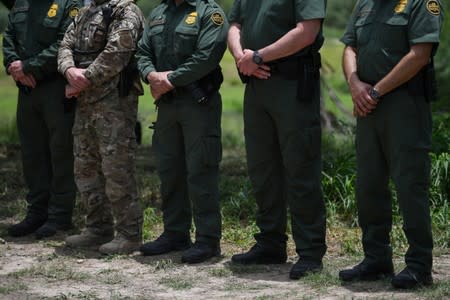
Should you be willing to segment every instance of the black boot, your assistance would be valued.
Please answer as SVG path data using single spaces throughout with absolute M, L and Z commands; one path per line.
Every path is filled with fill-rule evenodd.
M 251 264 L 282 264 L 286 262 L 287 257 L 286 250 L 282 249 L 274 250 L 263 246 L 257 243 L 247 252 L 241 254 L 233 255 L 231 259 L 232 262 L 238 264 L 242 264 L 246 265 Z
M 368 262 L 365 258 L 362 262 L 351 269 L 346 269 L 339 272 L 339 276 L 340 280 L 345 281 L 371 281 L 380 279 L 384 277 L 389 277 L 393 276 L 393 264 L 391 260 L 384 261 L 380 262 Z
M 392 278 L 391 283 L 393 287 L 403 289 L 410 289 L 419 287 L 424 286 L 428 286 L 432 285 L 433 281 L 432 276 L 430 272 L 417 272 L 407 267 Z
M 182 263 L 191 263 L 189 264 L 199 263 L 203 262 L 213 257 L 220 256 L 221 252 L 220 245 L 219 243 L 213 244 L 209 244 L 201 242 L 195 242 L 195 244 L 190 248 L 183 252 L 181 259 Z
M 36 230 L 35 235 L 37 239 L 41 239 L 53 236 L 59 231 L 66 231 L 71 229 L 72 227 L 72 223 L 70 222 L 62 222 L 58 223 L 53 221 L 47 221 L 46 223 L 42 225 L 39 229 Z
M 165 232 L 159 236 L 156 240 L 143 244 L 140 248 L 141 253 L 145 256 L 157 255 L 167 253 L 173 251 L 178 251 L 187 249 L 191 247 L 192 243 L 190 239 L 189 235 L 185 235 L 171 234 Z
M 30 234 L 34 232 L 39 228 L 46 222 L 47 218 L 43 217 L 39 217 L 34 215 L 27 215 L 24 220 L 17 224 L 13 225 L 8 228 L 8 234 L 13 237 L 19 237 L 24 236 Z
M 300 279 L 300 278 L 305 276 L 310 273 L 313 273 L 321 271 L 323 267 L 322 262 L 318 261 L 307 260 L 299 259 L 293 266 L 290 271 L 289 275 L 290 279 Z

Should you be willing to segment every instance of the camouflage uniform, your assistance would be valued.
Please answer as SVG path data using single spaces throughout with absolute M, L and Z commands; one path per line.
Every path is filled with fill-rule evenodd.
M 134 163 L 136 143 L 134 130 L 137 114 L 138 95 L 142 94 L 142 87 L 138 77 L 134 77 L 134 82 L 127 96 L 119 95 L 118 85 L 120 72 L 132 61 L 137 42 L 141 35 L 144 18 L 139 8 L 130 0 L 121 0 L 103 1 L 97 0 L 81 10 L 74 23 L 70 25 L 62 42 L 58 57 L 59 70 L 63 75 L 71 67 L 86 68 L 84 75 L 91 83 L 91 87 L 79 94 L 74 127 L 75 177 L 78 188 L 87 204 L 88 214 L 86 220 L 87 229 L 100 235 L 111 233 L 113 226 L 113 214 L 116 220 L 116 231 L 128 239 L 141 240 L 142 211 L 137 200 L 137 191 L 134 173 Z M 111 21 L 108 27 L 104 11 L 107 7 L 112 8 Z

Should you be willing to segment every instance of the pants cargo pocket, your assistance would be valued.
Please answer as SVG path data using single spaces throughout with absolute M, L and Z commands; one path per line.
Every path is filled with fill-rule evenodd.
M 217 167 L 219 164 L 222 158 L 222 147 L 221 140 L 219 136 L 207 136 L 209 137 L 204 137 L 202 142 L 203 150 L 203 161 L 206 166 L 211 167 Z

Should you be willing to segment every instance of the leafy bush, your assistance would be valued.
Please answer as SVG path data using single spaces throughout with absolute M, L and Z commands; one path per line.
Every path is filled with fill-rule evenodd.
M 433 117 L 434 118 L 433 123 L 432 151 L 434 153 L 438 154 L 446 152 L 450 152 L 450 113 L 435 113 Z

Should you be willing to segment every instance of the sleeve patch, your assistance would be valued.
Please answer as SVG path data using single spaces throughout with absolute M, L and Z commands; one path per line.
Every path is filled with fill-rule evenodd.
M 441 12 L 441 10 L 439 2 L 436 0 L 428 0 L 426 4 L 426 7 L 429 12 L 434 15 L 439 16 Z
M 224 22 L 224 18 L 220 12 L 215 12 L 211 15 L 211 19 L 213 23 L 219 26 L 223 25 Z

